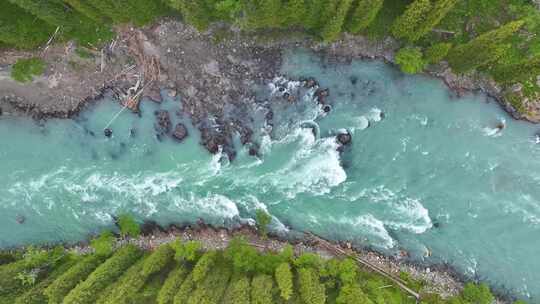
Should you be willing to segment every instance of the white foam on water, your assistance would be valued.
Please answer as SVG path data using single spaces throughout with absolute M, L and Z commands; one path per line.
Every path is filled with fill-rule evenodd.
M 352 129 L 357 130 L 364 130 L 369 127 L 369 121 L 367 117 L 362 115 L 356 118 L 356 122 L 354 128 Z
M 370 110 L 365 116 L 371 121 L 376 122 L 380 122 L 382 119 L 382 110 L 376 107 L 375 107 L 371 109 Z
M 182 197 L 176 196 L 172 198 L 173 202 L 169 209 L 174 212 L 186 212 L 195 214 L 200 217 L 207 217 L 220 220 L 227 219 L 232 219 L 239 216 L 239 211 L 235 202 L 223 195 L 215 194 L 211 194 L 202 197 L 189 192 L 188 197 Z
M 417 234 L 424 233 L 433 226 L 428 209 L 424 207 L 420 200 L 402 195 L 397 194 L 383 185 L 373 188 L 363 189 L 354 194 L 348 194 L 345 198 L 354 203 L 360 199 L 364 199 L 376 204 L 382 204 L 386 205 L 384 210 L 392 216 L 385 215 L 384 219 L 384 223 L 394 229 L 400 229 L 409 231 Z
M 386 229 L 384 223 L 371 214 L 367 214 L 351 218 L 347 217 L 340 218 L 337 222 L 343 224 L 350 225 L 356 231 L 360 231 L 364 234 L 375 238 L 376 245 L 386 249 L 389 249 L 395 246 L 395 242 Z
M 310 129 L 295 129 L 296 132 L 283 139 L 285 141 L 295 140 L 299 143 L 300 148 L 295 150 L 291 160 L 287 163 L 271 177 L 274 185 L 285 191 L 287 198 L 294 198 L 299 193 L 308 192 L 315 195 L 322 195 L 330 192 L 331 188 L 337 186 L 346 180 L 346 173 L 341 166 L 339 152 L 337 151 L 338 145 L 333 138 L 324 138 L 316 141 Z

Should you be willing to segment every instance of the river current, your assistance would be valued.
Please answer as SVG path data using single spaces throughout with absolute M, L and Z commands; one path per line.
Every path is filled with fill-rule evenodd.
M 115 131 L 111 139 L 103 137 L 103 129 L 121 107 L 109 98 L 97 103 L 72 120 L 49 120 L 41 126 L 29 119 L 0 116 L 0 247 L 59 241 L 75 241 L 112 225 L 112 215 L 128 211 L 140 219 L 152 219 L 162 224 L 195 222 L 199 217 L 212 224 L 226 226 L 251 220 L 256 209 L 264 207 L 273 217 L 272 228 L 284 234 L 289 230 L 308 231 L 336 240 L 351 240 L 357 246 L 368 246 L 389 254 L 405 249 L 415 261 L 427 263 L 448 263 L 470 278 L 479 278 L 536 303 L 540 300 L 540 147 L 535 136 L 538 127 L 528 123 L 512 120 L 494 101 L 482 94 L 471 94 L 457 99 L 440 81 L 422 76 L 407 76 L 379 61 L 354 61 L 350 64 L 330 64 L 309 53 L 295 50 L 287 55 L 282 68 L 283 75 L 291 79 L 312 75 L 330 91 L 331 112 L 326 115 L 312 97 L 313 91 L 307 90 L 294 105 L 271 97 L 281 79 L 258 89 L 260 99 L 270 98 L 267 106 L 253 107 L 255 137 L 260 145 L 260 157 L 254 157 L 238 144 L 238 157 L 231 163 L 221 154 L 211 155 L 199 145 L 199 134 L 186 117 L 173 114 L 179 109 L 179 100 L 168 98 L 160 105 L 147 101 L 142 102 L 142 118 L 123 111 L 110 127 Z M 153 129 L 154 111 L 159 108 L 171 110 L 173 121 L 187 124 L 190 136 L 181 144 L 167 137 L 158 142 Z M 339 154 L 335 135 L 346 130 L 352 134 L 352 144 Z M 263 120 L 268 105 L 274 112 L 274 126 L 271 130 Z M 297 82 L 282 83 L 290 90 L 296 90 Z M 15 221 L 21 214 L 27 219 L 23 225 Z M 503 130 L 495 128 L 500 122 L 506 124 Z

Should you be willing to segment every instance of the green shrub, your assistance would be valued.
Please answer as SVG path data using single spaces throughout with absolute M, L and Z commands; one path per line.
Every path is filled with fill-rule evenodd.
M 33 287 L 21 296 L 16 299 L 15 304 L 36 304 L 49 303 L 47 297 L 45 293 L 46 288 L 52 284 L 55 280 L 57 278 L 67 271 L 76 263 L 78 259 L 71 257 L 65 257 L 59 264 L 43 281 Z
M 415 74 L 420 72 L 425 68 L 425 63 L 422 57 L 422 53 L 419 48 L 413 47 L 407 47 L 400 49 L 397 53 L 395 58 L 396 62 L 400 67 L 401 71 L 408 74 Z
M 184 262 L 182 261 L 194 262 L 200 257 L 202 249 L 202 244 L 197 241 L 190 241 L 183 243 L 179 239 L 172 242 L 171 246 L 175 251 L 175 258 L 177 261 Z
M 410 41 L 416 41 L 418 38 L 418 28 L 420 24 L 424 21 L 426 16 L 430 11 L 432 7 L 430 0 L 413 0 L 407 7 L 404 13 L 395 20 L 392 29 L 392 33 L 396 38 L 409 40 Z
M 140 234 L 140 228 L 139 224 L 135 221 L 134 217 L 128 214 L 123 214 L 118 217 L 118 225 L 120 229 L 120 232 L 123 237 L 129 236 L 135 238 L 139 236 Z
M 15 279 L 19 273 L 23 272 L 27 269 L 26 264 L 24 260 L 21 260 L 10 264 L 4 265 L 0 267 L 0 297 L 9 295 L 10 294 L 15 294 L 22 293 L 26 288 L 20 280 Z
M 114 238 L 113 234 L 109 231 L 104 231 L 98 238 L 92 239 L 90 243 L 90 247 L 94 249 L 96 255 L 103 256 L 108 256 L 112 253 L 113 249 Z
M 197 283 L 202 281 L 213 267 L 217 259 L 218 255 L 216 251 L 208 251 L 201 257 L 195 265 L 193 269 L 193 280 Z
M 280 264 L 276 269 L 275 274 L 275 279 L 277 284 L 279 288 L 281 297 L 285 300 L 289 300 L 293 292 L 293 275 L 289 263 L 284 263 Z
M 356 6 L 352 10 L 351 15 L 348 19 L 346 26 L 347 30 L 352 33 L 356 34 L 368 27 L 373 21 L 376 17 L 383 5 L 384 0 L 360 0 L 356 2 Z
M 305 304 L 324 304 L 326 301 L 325 287 L 321 283 L 319 279 L 319 275 L 315 269 L 311 268 L 300 268 L 298 271 L 298 278 L 299 290 L 301 298 Z
M 250 304 L 250 282 L 249 278 L 245 275 L 236 274 L 231 280 L 231 282 L 228 287 L 223 300 L 223 304 Z
M 99 293 L 112 283 L 128 268 L 141 257 L 141 252 L 138 248 L 132 245 L 128 245 L 118 250 L 111 258 L 110 258 L 102 264 L 93 272 L 89 276 L 85 281 L 77 285 L 64 299 L 63 304 L 77 304 L 94 303 L 99 295 Z
M 268 225 L 270 224 L 271 220 L 271 216 L 265 211 L 261 209 L 257 209 L 259 210 L 256 210 L 256 221 L 258 229 L 263 237 L 266 237 L 268 229 Z
M 329 42 L 336 40 L 339 36 L 342 31 L 345 21 L 348 12 L 352 3 L 352 0 L 334 0 L 339 3 L 335 12 L 327 22 L 322 30 L 321 35 L 324 41 Z
M 45 70 L 46 65 L 44 61 L 38 58 L 31 58 L 27 59 L 20 59 L 13 65 L 11 73 L 11 77 L 15 80 L 19 82 L 28 82 L 32 80 L 34 76 L 38 76 L 42 74 Z
M 437 43 L 427 48 L 425 52 L 425 60 L 427 63 L 434 64 L 438 63 L 443 60 L 444 60 L 452 46 L 450 43 Z
M 169 244 L 163 244 L 157 249 L 145 260 L 142 271 L 142 275 L 145 277 L 149 277 L 159 272 L 172 262 L 174 257 L 174 251 Z
M 310 267 L 316 268 L 319 269 L 323 265 L 323 261 L 321 259 L 317 254 L 311 253 L 303 253 L 303 254 L 297 257 L 293 262 L 293 263 L 297 268 Z
M 83 258 L 79 261 L 67 271 L 54 280 L 44 291 L 44 293 L 47 297 L 50 304 L 60 304 L 68 293 L 78 284 L 84 280 L 103 262 L 104 258 L 96 255 L 91 255 Z
M 181 285 L 176 295 L 175 295 L 173 303 L 176 304 L 187 304 L 189 299 L 190 294 L 194 291 L 196 284 L 194 280 L 193 279 L 193 272 L 189 274 Z
M 232 262 L 233 267 L 235 271 L 242 272 L 253 272 L 256 268 L 259 255 L 256 249 L 248 245 L 244 239 L 240 238 L 233 238 L 230 242 L 224 254 L 226 259 Z
M 273 281 L 271 276 L 262 274 L 259 274 L 253 278 L 251 286 L 251 304 L 273 304 L 273 296 L 272 292 L 273 288 Z
M 0 252 L 0 266 L 14 262 L 18 259 L 17 258 L 15 255 L 15 254 L 8 252 Z
M 462 293 L 463 298 L 469 303 L 474 304 L 490 304 L 494 301 L 494 297 L 491 292 L 489 288 L 486 284 L 482 284 L 478 285 L 471 283 L 466 284 Z
M 360 286 L 357 282 L 349 282 L 340 288 L 338 296 L 336 300 L 336 304 L 354 304 L 358 303 L 367 304 L 371 304 L 373 303 L 366 295 L 362 290 Z
M 188 272 L 184 266 L 180 264 L 174 269 L 170 272 L 168 276 L 158 294 L 157 299 L 157 304 L 172 304 L 174 299 L 175 294 L 177 293 Z
M 450 50 L 448 57 L 448 61 L 453 69 L 459 73 L 464 73 L 473 70 L 477 68 L 486 66 L 496 61 L 504 55 L 512 47 L 508 40 L 524 25 L 524 21 L 512 21 L 494 30 L 484 33 L 472 40 L 464 44 L 458 45 Z

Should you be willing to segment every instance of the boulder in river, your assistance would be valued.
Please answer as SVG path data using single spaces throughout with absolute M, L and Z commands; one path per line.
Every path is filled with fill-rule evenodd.
M 316 80 L 313 78 L 312 77 L 308 78 L 305 82 L 305 87 L 310 88 L 314 88 L 312 87 L 318 86 L 318 84 Z
M 318 103 L 323 104 L 325 104 L 326 98 L 327 97 L 329 96 L 329 90 L 328 88 L 326 89 L 317 89 L 315 93 L 316 98 L 317 96 Z
M 181 123 L 178 123 L 175 127 L 173 131 L 172 136 L 176 139 L 181 142 L 182 141 L 188 136 L 188 131 L 185 125 Z
M 155 130 L 157 131 L 158 135 L 161 135 L 169 133 L 171 129 L 171 121 L 170 116 L 168 111 L 164 110 L 159 110 L 155 112 L 157 122 L 154 126 Z
M 153 101 L 153 102 L 160 103 L 162 102 L 162 97 L 160 92 L 158 88 L 154 87 L 152 87 L 147 90 L 145 90 L 144 95 L 144 97 L 146 97 Z
M 345 146 L 350 144 L 352 140 L 352 135 L 348 132 L 344 132 L 346 133 L 341 133 L 337 135 L 337 140 L 340 144 Z

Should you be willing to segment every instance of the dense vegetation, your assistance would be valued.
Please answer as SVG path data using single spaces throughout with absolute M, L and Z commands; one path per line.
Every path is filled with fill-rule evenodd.
M 328 42 L 338 39 L 342 33 L 361 34 L 377 40 L 391 35 L 400 41 L 405 49 L 401 53 L 399 64 L 406 73 L 416 73 L 421 71 L 427 66 L 446 59 L 457 73 L 466 73 L 477 70 L 490 75 L 505 89 L 504 93 L 519 112 L 528 112 L 527 104 L 522 104 L 523 99 L 539 99 L 540 89 L 537 78 L 540 73 L 540 15 L 532 0 L 255 0 L 38 0 L 4 0 L 0 12 L 0 45 L 22 48 L 34 48 L 45 43 L 58 28 L 59 32 L 57 39 L 75 39 L 84 46 L 95 47 L 112 38 L 112 25 L 131 22 L 137 25 L 148 24 L 158 17 L 166 15 L 174 16 L 178 15 L 201 30 L 208 28 L 211 23 L 219 21 L 237 25 L 246 32 L 290 34 L 291 30 L 310 34 Z M 522 92 L 516 92 L 510 88 L 517 83 L 521 84 Z
M 260 252 L 238 237 L 224 250 L 203 251 L 200 243 L 195 241 L 185 242 L 178 241 L 162 245 L 153 251 L 145 252 L 132 245 L 127 245 L 106 256 L 94 253 L 82 255 L 66 251 L 60 247 L 50 250 L 29 249 L 23 254 L 3 254 L 6 262 L 0 266 L 0 304 L 95 303 L 106 304 L 110 303 L 203 304 L 249 304 L 284 303 L 321 304 L 327 303 L 346 304 L 397 304 L 416 303 L 415 299 L 403 292 L 386 279 L 361 268 L 351 259 L 336 259 L 324 260 L 317 255 L 310 253 L 295 256 L 290 245 L 279 252 Z M 491 304 L 494 298 L 486 285 L 467 284 L 461 295 L 443 300 L 436 294 L 422 293 L 422 303 L 445 304 Z M 412 280 L 405 272 L 402 277 L 411 287 L 421 292 L 425 283 Z

